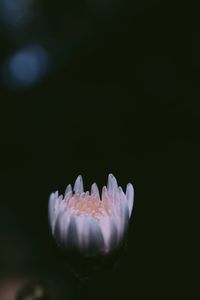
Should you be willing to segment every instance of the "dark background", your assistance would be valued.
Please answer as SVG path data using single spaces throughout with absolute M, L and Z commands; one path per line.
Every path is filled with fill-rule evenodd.
M 135 189 L 135 201 L 128 239 L 128 248 L 123 264 L 118 272 L 109 273 L 100 288 L 96 281 L 91 289 L 90 297 L 148 299 L 170 299 L 195 294 L 196 271 L 199 255 L 199 210 L 195 208 L 198 201 L 199 154 L 200 149 L 198 121 L 199 117 L 200 75 L 200 33 L 198 9 L 191 3 L 179 5 L 171 1 L 96 1 L 43 1 L 35 2 L 28 15 L 24 14 L 15 20 L 18 9 L 5 11 L 1 6 L 0 53 L 1 74 L 0 91 L 1 108 L 0 113 L 0 183 L 0 260 L 1 286 L 11 278 L 41 277 L 49 283 L 63 282 L 63 276 L 54 253 L 52 242 L 48 227 L 47 210 L 49 193 L 58 189 L 62 193 L 68 183 L 73 183 L 78 174 L 82 174 L 87 190 L 95 180 L 100 188 L 106 183 L 108 173 L 112 172 L 124 189 L 128 182 L 132 182 Z M 31 80 L 26 80 L 35 69 L 29 61 L 30 57 L 21 59 L 17 66 L 17 73 L 12 73 L 9 68 L 9 62 L 15 54 L 28 47 L 34 50 L 34 44 L 44 48 L 48 58 L 43 70 L 38 69 Z

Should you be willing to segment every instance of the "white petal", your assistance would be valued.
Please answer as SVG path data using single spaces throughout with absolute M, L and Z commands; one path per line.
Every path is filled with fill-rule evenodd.
M 89 192 L 88 190 L 85 194 L 85 195 L 86 200 L 89 195 Z
M 105 252 L 109 252 L 109 251 L 117 246 L 118 242 L 118 233 L 116 225 L 112 218 L 107 216 L 101 216 L 100 218 L 100 222 L 101 230 L 103 235 L 105 247 Z
M 130 217 L 132 212 L 134 200 L 134 189 L 132 184 L 130 182 L 127 186 L 126 191 L 126 195 L 128 203 L 129 209 L 129 217 Z
M 65 196 L 69 193 L 72 193 L 72 187 L 70 183 L 66 188 L 64 196 Z
M 86 218 L 83 227 L 84 225 L 84 230 L 82 234 L 82 240 L 81 244 L 82 250 L 83 250 L 85 255 L 89 256 L 93 256 L 98 254 L 101 253 L 105 252 L 105 245 L 103 235 L 100 227 L 96 220 L 95 220 L 92 218 L 88 217 L 89 218 Z
M 59 199 L 59 202 L 56 208 L 58 214 L 59 213 L 63 211 L 66 210 L 66 200 L 63 200 L 62 194 L 58 199 Z
M 108 191 L 106 186 L 105 185 L 102 189 L 102 196 L 101 197 L 102 201 L 109 201 Z
M 119 187 L 120 196 L 121 200 L 120 207 L 120 212 L 122 224 L 122 229 L 121 227 L 122 231 L 121 232 L 122 236 L 124 235 L 128 227 L 129 219 L 129 209 L 127 199 L 121 187 Z
M 74 192 L 76 193 L 80 193 L 80 194 L 84 191 L 83 184 L 83 180 L 81 175 L 79 175 L 76 180 L 74 186 Z
M 66 247 L 70 250 L 79 250 L 79 241 L 78 236 L 77 221 L 77 217 L 73 215 L 69 218 L 69 223 L 67 225 L 67 232 L 64 238 L 64 243 Z
M 117 192 L 118 188 L 118 184 L 116 179 L 113 174 L 109 174 L 108 179 L 107 188 L 108 186 L 108 191 L 113 193 L 116 192 Z
M 50 197 L 49 198 L 48 209 L 49 219 L 51 226 L 52 226 L 54 218 L 55 213 L 55 209 L 56 201 L 58 198 L 58 191 L 54 193 L 51 193 Z
M 84 227 L 85 222 L 87 217 L 83 214 L 76 217 L 77 224 L 77 228 L 78 236 L 79 244 L 81 244 L 82 238 L 83 235 L 85 230 Z
M 69 222 L 70 221 L 70 217 L 68 215 L 66 211 L 63 211 L 58 214 L 58 215 L 55 222 L 54 232 L 54 236 L 58 244 L 63 245 L 65 244 L 65 240 L 67 235 Z
M 91 195 L 98 197 L 101 197 L 99 195 L 99 191 L 98 187 L 96 183 L 93 183 L 91 187 Z
M 73 192 L 72 191 L 72 187 L 70 183 L 66 188 L 65 193 L 64 200 L 66 204 L 67 204 L 67 203 L 72 196 Z

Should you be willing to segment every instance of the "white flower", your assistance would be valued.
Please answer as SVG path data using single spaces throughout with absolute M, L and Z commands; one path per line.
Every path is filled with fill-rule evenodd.
M 96 183 L 92 184 L 91 188 L 91 192 L 84 192 L 82 176 L 78 176 L 75 182 L 73 191 L 71 185 L 68 185 L 65 192 L 64 197 L 56 192 L 51 194 L 49 200 L 49 219 L 52 233 L 58 244 L 64 248 L 77 251 L 86 256 L 102 254 L 106 254 L 118 247 L 122 241 L 127 229 L 133 206 L 134 196 L 134 190 L 132 184 L 128 183 L 126 190 L 126 195 L 123 191 L 121 187 L 119 187 L 115 178 L 112 174 L 109 174 L 107 187 L 103 186 L 101 198 Z

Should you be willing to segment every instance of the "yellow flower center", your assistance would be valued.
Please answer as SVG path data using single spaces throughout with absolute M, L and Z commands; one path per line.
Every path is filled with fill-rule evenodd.
M 109 215 L 110 213 L 110 207 L 108 201 L 102 201 L 97 197 L 92 195 L 88 195 L 84 197 L 84 194 L 83 196 L 76 194 L 72 196 L 68 203 L 68 208 L 69 208 L 73 209 L 74 213 L 79 216 L 85 214 L 85 215 L 89 215 L 97 219 L 98 219 L 99 215 L 101 214 L 105 214 Z

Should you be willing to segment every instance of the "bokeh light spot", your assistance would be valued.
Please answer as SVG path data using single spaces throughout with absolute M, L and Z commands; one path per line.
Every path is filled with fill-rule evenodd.
M 48 68 L 48 54 L 44 48 L 38 45 L 29 46 L 19 51 L 12 56 L 10 58 L 6 63 L 6 67 L 4 71 L 4 76 L 6 80 L 6 84 L 11 87 L 17 88 L 21 88 L 31 86 L 37 82 L 43 77 L 46 72 Z

